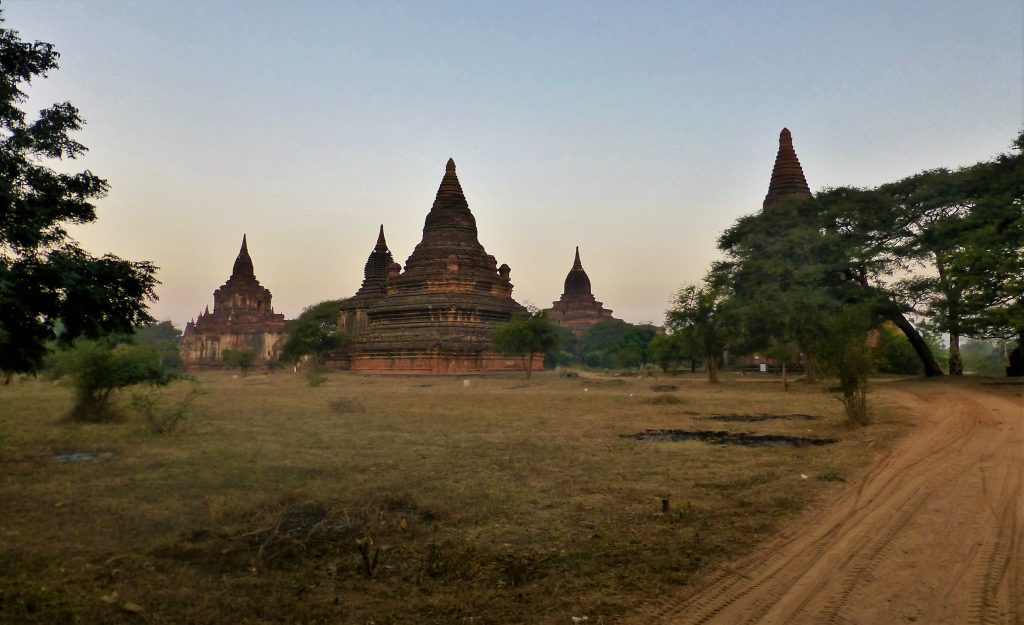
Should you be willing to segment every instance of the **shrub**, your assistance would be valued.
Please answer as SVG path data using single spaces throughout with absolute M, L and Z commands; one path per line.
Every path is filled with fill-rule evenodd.
M 133 344 L 122 337 L 108 337 L 100 340 L 77 339 L 69 349 L 56 352 L 51 356 L 48 369 L 51 375 L 58 377 L 68 376 L 76 392 L 75 404 L 70 415 L 72 419 L 80 421 L 99 422 L 109 421 L 117 416 L 111 405 L 112 395 L 121 388 L 137 384 L 165 385 L 175 376 L 161 364 L 160 354 L 153 347 Z

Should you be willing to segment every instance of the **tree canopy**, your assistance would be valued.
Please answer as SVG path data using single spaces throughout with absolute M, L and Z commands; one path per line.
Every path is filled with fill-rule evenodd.
M 285 362 L 297 363 L 304 358 L 309 358 L 314 370 L 319 370 L 328 354 L 344 346 L 349 337 L 338 330 L 338 315 L 343 300 L 328 300 L 306 307 L 298 318 L 287 323 L 285 327 L 285 340 L 281 348 L 279 358 Z
M 51 43 L 21 41 L 16 31 L 0 26 L 0 372 L 33 372 L 41 366 L 49 341 L 56 339 L 66 344 L 80 336 L 95 337 L 107 332 L 130 332 L 133 326 L 150 320 L 145 303 L 155 299 L 155 268 L 151 263 L 128 261 L 109 254 L 96 258 L 79 247 L 66 231 L 68 225 L 89 223 L 97 220 L 93 201 L 103 197 L 109 188 L 106 182 L 89 171 L 62 174 L 49 166 L 54 161 L 77 158 L 87 149 L 71 137 L 84 123 L 77 109 L 68 102 L 54 104 L 30 120 L 20 107 L 27 99 L 26 89 L 32 80 L 58 68 L 59 55 Z
M 524 315 L 517 315 L 510 321 L 495 327 L 491 336 L 493 347 L 506 355 L 520 357 L 526 378 L 530 379 L 536 357 L 558 349 L 561 344 L 561 335 L 556 324 L 551 321 L 542 310 L 532 309 Z

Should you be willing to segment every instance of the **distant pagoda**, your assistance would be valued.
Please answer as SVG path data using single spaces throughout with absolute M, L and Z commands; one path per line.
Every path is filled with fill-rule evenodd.
M 476 223 L 457 177 L 455 163 L 450 158 L 432 207 L 426 218 L 422 238 L 407 260 L 404 269 L 394 261 L 385 243 L 382 225 L 377 243 L 364 266 L 364 280 L 358 292 L 341 305 L 338 328 L 354 337 L 346 352 L 334 359 L 333 364 L 359 371 L 392 372 L 453 373 L 520 369 L 520 360 L 505 357 L 490 348 L 490 335 L 495 326 L 510 320 L 514 314 L 524 312 L 525 308 L 513 300 L 509 265 L 497 266 L 495 258 L 487 253 L 479 241 Z
M 793 145 L 791 132 L 784 127 L 780 133 L 778 151 L 773 169 L 768 192 L 763 202 L 763 207 L 767 207 L 782 200 L 797 197 L 811 197 L 811 193 Z
M 597 301 L 592 293 L 591 282 L 581 263 L 578 246 L 577 245 L 574 262 L 564 281 L 564 290 L 559 300 L 554 302 L 552 307 L 544 311 L 551 320 L 560 325 L 569 328 L 575 335 L 580 335 L 594 325 L 602 321 L 613 319 L 611 310 L 603 308 L 602 302 Z
M 272 293 L 262 286 L 256 278 L 244 234 L 241 247 L 227 282 L 214 292 L 214 309 L 211 313 L 208 307 L 195 319 L 186 323 L 180 345 L 180 352 L 185 365 L 212 366 L 221 366 L 224 350 L 253 350 L 257 362 L 264 362 L 276 356 L 282 339 L 285 320 L 283 314 L 275 314 L 271 304 Z

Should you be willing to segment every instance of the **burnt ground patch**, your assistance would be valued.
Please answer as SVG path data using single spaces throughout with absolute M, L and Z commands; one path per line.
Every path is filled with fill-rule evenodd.
M 826 445 L 836 443 L 838 439 L 796 437 L 783 435 L 760 435 L 741 432 L 715 431 L 693 431 L 669 429 L 650 429 L 634 434 L 622 435 L 623 437 L 643 441 L 657 442 L 686 441 L 695 440 L 712 444 L 725 444 L 747 446 L 788 446 L 797 447 Z
M 759 422 L 774 420 L 813 420 L 820 419 L 820 416 L 805 414 L 793 413 L 789 414 L 772 415 L 770 414 L 752 414 L 748 415 L 736 414 L 721 414 L 695 417 L 700 420 L 706 420 L 722 422 L 744 422 L 748 423 Z

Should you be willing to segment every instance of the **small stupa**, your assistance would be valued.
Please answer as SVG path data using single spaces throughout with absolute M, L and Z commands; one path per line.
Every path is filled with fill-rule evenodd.
M 227 282 L 214 291 L 214 311 L 210 311 L 208 306 L 194 319 L 186 323 L 180 345 L 180 353 L 185 365 L 221 366 L 223 353 L 227 349 L 254 351 L 257 363 L 275 358 L 283 338 L 284 315 L 273 313 L 271 292 L 260 284 L 255 275 L 252 261 L 248 251 L 246 235 L 243 235 L 241 247 Z
M 576 335 L 580 335 L 594 325 L 602 321 L 613 319 L 612 311 L 604 308 L 602 302 L 596 300 L 593 294 L 590 279 L 583 267 L 580 259 L 579 248 L 577 245 L 574 262 L 564 281 L 564 289 L 560 299 L 554 302 L 551 308 L 544 311 L 550 319 L 559 325 L 567 327 Z
M 763 208 L 782 200 L 798 197 L 811 197 L 811 192 L 793 145 L 791 133 L 788 128 L 783 128 L 780 133 L 778 150 L 772 173 L 768 191 L 763 202 Z
M 509 321 L 515 313 L 525 312 L 525 308 L 513 300 L 509 265 L 498 263 L 479 243 L 476 223 L 456 174 L 455 162 L 449 159 L 433 204 L 425 220 L 422 237 L 403 267 L 392 260 L 383 237 L 383 225 L 377 243 L 364 268 L 364 281 L 357 294 L 343 303 L 339 317 L 339 328 L 353 337 L 350 347 L 333 362 L 337 365 L 359 371 L 393 372 L 454 373 L 520 369 L 520 361 L 494 352 L 490 344 L 490 334 L 497 325 Z

